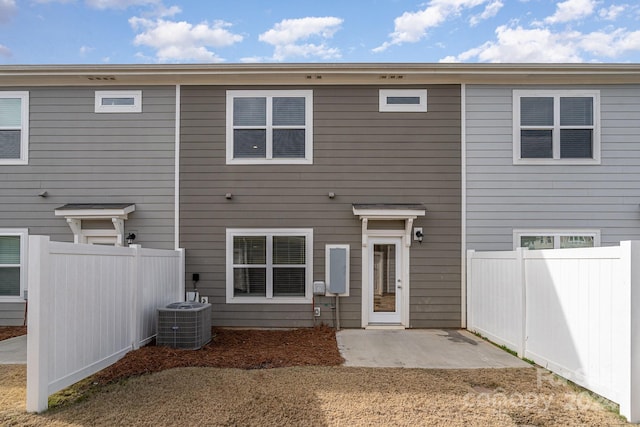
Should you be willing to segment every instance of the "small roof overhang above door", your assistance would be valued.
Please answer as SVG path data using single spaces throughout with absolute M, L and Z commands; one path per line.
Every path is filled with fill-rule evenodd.
M 353 204 L 352 207 L 354 215 L 358 216 L 362 222 L 362 242 L 363 246 L 367 246 L 368 242 L 368 221 L 387 220 L 403 220 L 404 224 L 405 244 L 407 247 L 411 245 L 411 230 L 413 226 L 413 222 L 417 217 L 426 215 L 426 207 L 421 204 L 394 204 L 378 203 L 376 204 Z
M 99 203 L 95 204 L 67 204 L 55 209 L 55 216 L 64 216 L 65 218 L 86 219 L 96 220 L 103 219 L 109 219 L 113 218 L 128 219 L 128 214 L 135 211 L 135 204 L 129 203 Z
M 366 218 L 378 220 L 393 220 L 413 218 L 413 219 L 426 214 L 426 207 L 421 204 L 397 204 L 379 203 L 377 204 L 353 204 L 353 211 L 354 215 L 359 216 L 361 219 Z
M 94 204 L 67 204 L 55 209 L 55 216 L 65 218 L 74 235 L 74 243 L 88 243 L 87 236 L 91 234 L 90 229 L 83 228 L 83 220 L 110 220 L 115 228 L 109 231 L 105 230 L 100 234 L 104 238 L 111 236 L 114 240 L 116 246 L 123 246 L 124 240 L 124 221 L 128 219 L 128 215 L 135 210 L 135 204 L 129 203 L 96 203 Z

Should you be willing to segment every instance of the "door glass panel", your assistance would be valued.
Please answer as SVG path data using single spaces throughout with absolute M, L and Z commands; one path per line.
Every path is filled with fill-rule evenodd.
M 373 277 L 374 296 L 373 309 L 374 312 L 396 312 L 396 244 L 374 244 Z

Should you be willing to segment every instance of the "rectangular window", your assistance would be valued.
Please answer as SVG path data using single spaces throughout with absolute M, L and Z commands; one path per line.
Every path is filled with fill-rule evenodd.
M 312 254 L 313 246 L 311 229 L 277 229 L 271 230 L 227 229 L 227 303 L 307 303 L 311 297 L 312 265 Z
M 26 258 L 27 230 L 0 229 L 0 301 L 14 301 L 23 299 L 26 282 L 26 269 L 25 262 Z
M 29 119 L 29 92 L 0 92 L 0 165 L 20 165 L 28 163 Z
M 95 91 L 95 113 L 138 113 L 142 112 L 142 91 L 138 90 L 128 91 Z
M 379 89 L 379 112 L 427 112 L 427 89 Z
M 513 90 L 513 112 L 514 164 L 600 164 L 600 136 L 599 91 L 589 91 L 571 90 L 563 91 L 541 90 Z
M 227 94 L 227 134 L 226 138 L 227 164 L 312 164 L 313 140 L 312 124 L 313 96 L 310 90 L 243 91 L 229 90 Z
M 581 248 L 600 246 L 600 231 L 596 230 L 514 230 L 514 248 L 519 247 L 524 247 L 531 250 L 548 249 Z

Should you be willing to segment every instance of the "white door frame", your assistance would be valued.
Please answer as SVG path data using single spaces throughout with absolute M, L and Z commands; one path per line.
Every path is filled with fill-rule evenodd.
M 373 244 L 377 242 L 398 242 L 398 255 L 400 263 L 397 267 L 402 283 L 401 291 L 396 296 L 398 299 L 397 303 L 400 313 L 399 324 L 395 321 L 388 323 L 388 326 L 394 327 L 405 328 L 409 327 L 410 287 L 409 273 L 410 245 L 410 237 L 402 230 L 366 230 L 366 234 L 363 238 L 362 256 L 362 327 L 365 328 L 379 326 L 384 326 L 385 322 L 376 321 L 370 320 L 372 308 L 372 284 L 370 278 L 373 268 L 372 262 L 373 258 Z

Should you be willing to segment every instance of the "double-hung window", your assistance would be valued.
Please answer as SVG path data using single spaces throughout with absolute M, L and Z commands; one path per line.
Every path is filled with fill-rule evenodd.
M 513 135 L 514 141 L 513 158 L 514 164 L 600 164 L 600 91 L 572 90 L 559 91 L 553 90 L 514 90 L 513 95 Z
M 28 125 L 29 96 L 29 92 L 0 92 L 0 165 L 20 165 L 28 163 L 28 159 L 29 123 Z
M 0 229 L 0 301 L 12 301 L 22 299 L 26 283 L 26 270 L 25 266 L 27 235 L 27 229 L 22 229 L 18 230 L 12 229 Z
M 600 232 L 597 230 L 514 230 L 514 248 L 519 247 L 527 248 L 531 250 L 548 249 L 583 248 L 594 247 L 600 246 Z
M 264 230 L 242 229 L 227 229 L 227 303 L 300 303 L 309 301 L 311 294 L 312 266 L 312 250 L 313 246 L 311 229 L 274 229 Z
M 226 126 L 227 133 L 226 138 L 227 164 L 312 164 L 313 132 L 312 128 L 313 96 L 311 90 L 230 90 L 227 91 Z

